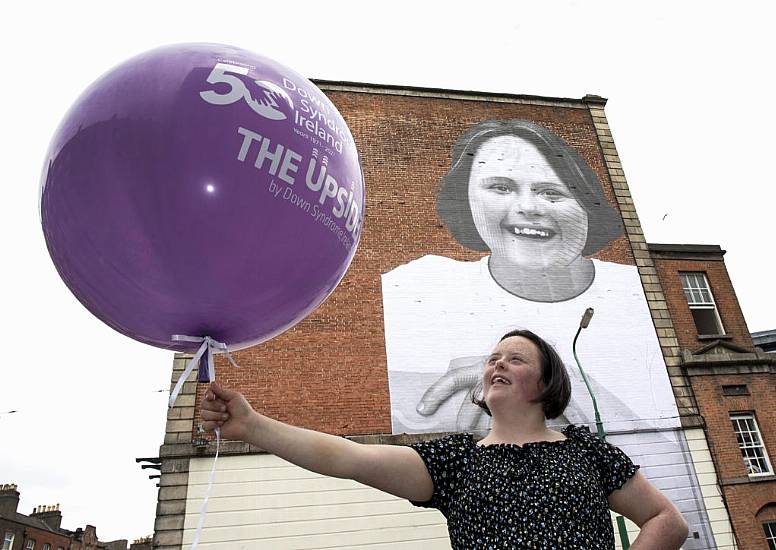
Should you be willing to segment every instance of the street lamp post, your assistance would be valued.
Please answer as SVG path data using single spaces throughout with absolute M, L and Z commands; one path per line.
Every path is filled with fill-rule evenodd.
M 582 330 L 583 329 L 587 328 L 593 316 L 594 312 L 593 308 L 587 308 L 582 317 L 580 324 L 573 341 L 572 348 L 573 354 L 578 367 L 593 403 L 596 427 L 598 436 L 603 440 L 605 440 L 606 436 L 600 416 L 596 399 L 583 369 L 577 356 L 576 347 L 577 340 Z
M 605 440 L 606 435 L 597 405 L 597 401 L 578 358 L 576 351 L 576 346 L 577 340 L 582 330 L 588 327 L 594 312 L 593 308 L 587 308 L 582 317 L 580 324 L 573 341 L 572 348 L 573 354 L 592 401 L 594 409 L 596 427 L 598 436 L 601 440 Z M 624 518 L 619 514 L 616 518 L 617 527 L 623 549 L 626 550 L 630 548 L 630 544 Z

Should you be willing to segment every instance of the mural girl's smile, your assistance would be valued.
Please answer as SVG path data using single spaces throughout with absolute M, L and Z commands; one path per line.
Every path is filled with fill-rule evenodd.
M 528 237 L 538 239 L 540 240 L 552 238 L 556 235 L 555 231 L 549 228 L 543 227 L 534 227 L 522 225 L 517 225 L 513 226 L 507 226 L 507 230 L 518 236 Z
M 506 135 L 492 138 L 483 144 L 476 153 L 469 181 L 469 200 L 475 227 L 497 261 L 530 268 L 549 268 L 570 265 L 580 257 L 587 238 L 588 222 L 587 213 L 536 146 L 520 137 Z

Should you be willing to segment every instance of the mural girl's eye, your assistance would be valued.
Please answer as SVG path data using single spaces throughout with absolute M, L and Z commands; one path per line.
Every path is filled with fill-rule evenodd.
M 558 202 L 563 200 L 569 198 L 569 195 L 561 190 L 555 187 L 551 188 L 540 189 L 536 191 L 537 195 L 550 202 Z
M 483 185 L 486 189 L 494 191 L 500 194 L 506 194 L 512 192 L 515 187 L 515 182 L 509 178 L 499 177 L 490 177 L 483 180 Z

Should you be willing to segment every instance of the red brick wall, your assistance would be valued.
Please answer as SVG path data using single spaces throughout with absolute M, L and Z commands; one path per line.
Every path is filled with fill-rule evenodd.
M 747 485 L 738 485 L 724 488 L 724 492 L 736 536 L 741 549 L 752 550 L 770 550 L 765 538 L 762 523 L 768 519 L 763 516 L 755 516 L 759 508 L 753 503 L 766 503 L 776 501 L 776 482 L 767 482 L 754 487 Z
M 735 412 L 754 412 L 764 442 L 772 463 L 776 457 L 776 401 L 773 397 L 776 393 L 776 381 L 772 374 L 739 374 L 735 375 L 693 376 L 691 382 L 708 430 L 709 442 L 736 535 L 742 548 L 767 550 L 761 523 L 769 518 L 764 515 L 756 516 L 759 511 L 770 503 L 776 503 L 776 478 L 760 481 L 750 481 L 736 439 L 729 416 Z M 750 396 L 723 396 L 722 385 L 736 385 L 747 384 Z M 731 481 L 743 482 L 730 485 Z
M 733 287 L 723 261 L 703 260 L 680 260 L 656 258 L 655 263 L 672 319 L 680 347 L 695 351 L 709 341 L 699 340 L 696 327 L 683 292 L 679 272 L 705 272 L 726 334 L 732 337 L 731 342 L 744 347 L 752 347 L 752 340 Z
M 33 528 L 35 527 L 26 527 L 25 530 L 24 545 L 20 545 L 19 548 L 26 548 L 27 541 L 31 539 L 35 539 L 35 550 L 43 549 L 44 544 L 48 543 L 51 547 L 51 550 L 55 550 L 59 547 L 65 548 L 69 548 L 70 544 L 70 539 L 67 537 L 58 535 L 49 531 Z
M 222 360 L 217 363 L 217 378 L 226 385 L 244 393 L 255 408 L 272 417 L 305 427 L 346 435 L 391 432 L 380 274 L 431 251 L 451 258 L 475 260 L 483 254 L 464 249 L 449 234 L 436 215 L 435 203 L 440 180 L 449 168 L 451 147 L 464 130 L 482 120 L 524 118 L 545 125 L 575 148 L 598 175 L 611 206 L 618 209 L 589 110 L 582 104 L 566 107 L 338 91 L 326 91 L 348 123 L 361 155 L 366 184 L 365 224 L 359 249 L 345 278 L 328 300 L 313 314 L 290 331 L 266 343 L 235 354 L 240 370 L 229 369 Z M 598 259 L 633 264 L 633 255 L 625 235 L 597 254 Z M 198 387 L 198 404 L 205 388 Z

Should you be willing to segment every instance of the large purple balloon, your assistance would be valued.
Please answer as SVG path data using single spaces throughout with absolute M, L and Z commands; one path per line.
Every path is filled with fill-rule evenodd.
M 315 309 L 331 293 L 345 273 L 355 252 L 362 227 L 364 198 L 363 179 L 352 135 L 334 105 L 309 80 L 271 60 L 237 48 L 212 44 L 184 44 L 157 49 L 120 64 L 88 88 L 66 115 L 52 141 L 42 182 L 41 211 L 43 229 L 50 254 L 65 284 L 90 311 L 113 328 L 137 340 L 166 349 L 190 351 L 198 345 L 171 343 L 171 335 L 209 336 L 235 350 L 264 341 L 289 328 Z

